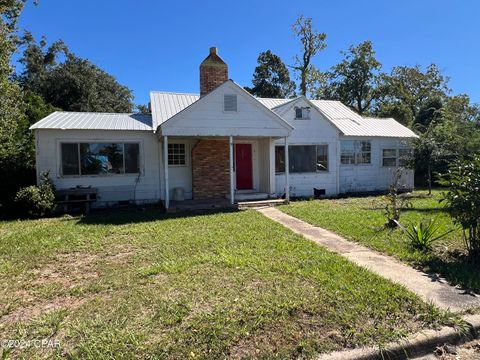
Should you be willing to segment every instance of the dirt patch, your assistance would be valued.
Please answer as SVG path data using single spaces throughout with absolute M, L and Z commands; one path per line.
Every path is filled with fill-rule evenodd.
M 474 341 L 467 343 L 457 347 L 448 345 L 443 346 L 438 348 L 435 352 L 436 358 L 440 360 L 476 360 L 480 359 L 480 340 L 474 340 Z
M 302 358 L 304 351 L 309 349 L 303 348 L 300 343 L 309 338 L 316 343 L 321 343 L 331 349 L 338 349 L 343 347 L 346 341 L 340 330 L 325 325 L 319 317 L 309 313 L 301 312 L 295 316 L 295 319 L 279 319 L 274 323 L 258 330 L 253 334 L 246 333 L 235 346 L 231 349 L 229 358 L 235 359 L 252 358 L 257 358 L 259 354 L 264 354 L 268 353 L 275 354 L 277 349 L 286 348 L 294 349 L 294 353 L 290 354 L 276 354 L 283 357 L 294 358 Z
M 69 288 L 73 287 L 99 277 L 99 273 L 95 268 L 95 264 L 98 260 L 99 256 L 95 254 L 79 253 L 70 253 L 68 254 L 62 254 L 58 255 L 54 263 L 50 263 L 41 268 L 34 270 L 33 273 L 34 278 L 33 283 L 34 286 L 53 284 L 57 284 Z
M 24 283 L 23 288 L 9 294 L 5 297 L 11 300 L 4 305 L 0 305 L 0 316 L 0 321 L 9 323 L 27 321 L 57 309 L 75 309 L 95 295 L 91 294 L 80 297 L 70 295 L 69 290 L 78 287 L 85 287 L 97 281 L 102 275 L 103 268 L 102 263 L 121 263 L 135 253 L 136 249 L 127 245 L 113 247 L 108 253 L 98 254 L 78 252 L 57 254 L 54 260 L 32 271 L 32 277 Z M 51 291 L 46 297 L 44 291 Z M 48 297 L 48 299 L 41 298 Z
M 92 298 L 93 297 L 84 297 L 80 298 L 68 296 L 66 297 L 58 297 L 48 301 L 37 302 L 34 304 L 21 307 L 0 318 L 2 323 L 9 323 L 30 321 L 40 316 L 42 316 L 56 310 L 63 309 L 73 310 L 79 307 Z
M 101 275 L 97 266 L 100 261 L 106 261 L 116 263 L 121 263 L 131 256 L 136 253 L 137 249 L 129 245 L 120 245 L 115 247 L 103 254 L 96 254 L 79 252 L 60 254 L 56 256 L 56 260 L 33 272 L 35 279 L 33 285 L 58 284 L 71 288 L 77 285 L 96 279 Z
M 135 254 L 140 250 L 139 248 L 128 244 L 122 244 L 114 246 L 108 253 L 106 253 L 102 258 L 108 261 L 118 262 L 122 262 L 124 261 Z

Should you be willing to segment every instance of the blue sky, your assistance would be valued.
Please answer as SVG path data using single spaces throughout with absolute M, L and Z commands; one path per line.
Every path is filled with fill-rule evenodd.
M 327 33 L 327 48 L 314 59 L 314 64 L 324 71 L 341 59 L 340 51 L 367 39 L 371 40 L 385 71 L 396 65 L 425 65 L 435 62 L 449 78 L 454 93 L 468 93 L 474 102 L 480 102 L 480 1 L 476 0 L 377 0 L 255 1 L 251 0 L 231 1 L 102 0 L 67 1 L 63 0 L 41 0 L 37 7 L 30 2 L 22 15 L 20 26 L 33 32 L 37 38 L 45 34 L 50 42 L 62 38 L 72 51 L 100 66 L 134 91 L 135 103 L 147 103 L 150 90 L 181 92 L 199 92 L 198 65 L 208 54 L 209 46 L 218 46 L 221 57 L 229 64 L 229 77 L 244 86 L 250 84 L 259 52 L 269 49 L 280 56 L 288 65 L 300 48 L 291 31 L 291 25 L 300 14 L 312 17 L 316 28 Z

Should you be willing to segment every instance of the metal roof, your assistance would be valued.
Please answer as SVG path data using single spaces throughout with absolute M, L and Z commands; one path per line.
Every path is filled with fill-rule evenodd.
M 334 121 L 344 136 L 357 136 L 380 137 L 405 138 L 417 138 L 418 136 L 411 130 L 392 118 L 361 118 L 361 121 L 353 121 L 350 119 L 338 119 Z
M 271 109 L 272 109 L 276 107 L 287 103 L 295 99 L 288 99 L 268 98 L 255 98 L 259 101 L 265 106 Z
M 138 130 L 149 131 L 156 130 L 159 125 L 195 102 L 201 97 L 197 94 L 186 93 L 156 92 L 152 91 L 150 95 L 152 115 L 107 113 L 55 112 L 31 126 L 31 129 L 84 129 L 107 130 Z M 392 118 L 383 119 L 369 118 L 364 118 L 339 101 L 323 100 L 308 100 L 321 113 L 345 136 L 385 137 L 408 138 L 416 137 L 415 133 Z M 271 109 L 284 105 L 296 99 L 256 98 L 259 102 Z
M 152 111 L 153 128 L 156 130 L 158 126 L 179 112 L 195 102 L 200 98 L 199 94 L 183 93 L 159 92 L 153 90 L 150 94 L 151 111 Z
M 310 102 L 334 124 L 344 136 L 386 137 L 405 138 L 413 138 L 418 136 L 413 131 L 398 122 L 392 118 L 373 118 L 361 116 L 339 101 L 325 100 L 310 100 Z
M 55 112 L 31 126 L 30 129 L 81 129 L 104 130 L 129 130 L 152 131 L 152 117 L 149 115 L 121 113 L 103 113 L 81 112 Z
M 321 113 L 345 136 L 393 137 L 407 138 L 416 137 L 415 133 L 392 118 L 384 119 L 364 118 L 339 101 L 327 100 L 309 100 L 318 110 Z M 199 95 L 190 93 L 151 92 L 150 95 L 154 128 L 156 127 L 199 99 Z M 255 98 L 260 102 L 267 107 L 272 109 L 296 100 L 297 99 L 259 98 Z

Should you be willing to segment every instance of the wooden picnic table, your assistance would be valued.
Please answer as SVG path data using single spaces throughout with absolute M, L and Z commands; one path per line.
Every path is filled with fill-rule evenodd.
M 88 188 L 80 187 L 65 189 L 61 189 L 56 191 L 57 203 L 64 206 L 64 211 L 68 211 L 68 204 L 85 204 L 85 213 L 89 214 L 90 210 L 90 204 L 96 201 L 97 192 L 98 192 L 97 188 L 93 188 L 89 187 Z

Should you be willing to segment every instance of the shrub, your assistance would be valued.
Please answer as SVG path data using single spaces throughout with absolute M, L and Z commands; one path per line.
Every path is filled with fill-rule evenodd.
M 448 210 L 454 221 L 462 226 L 465 244 L 470 257 L 477 260 L 480 256 L 480 156 L 475 156 L 472 161 L 458 161 L 451 166 L 447 174 L 440 176 L 440 183 L 449 187 L 449 191 L 443 194 L 443 198 L 441 201 L 445 202 Z
M 401 211 L 406 208 L 411 207 L 412 205 L 408 198 L 401 195 L 401 191 L 407 187 L 400 184 L 403 168 L 397 168 L 394 174 L 392 183 L 389 187 L 388 194 L 384 196 L 385 203 L 385 212 L 384 214 L 387 220 L 384 227 L 395 228 L 400 224 L 398 222 L 400 218 Z
M 55 190 L 53 184 L 49 178 L 48 173 L 44 173 L 38 186 L 33 185 L 20 189 L 17 193 L 15 200 L 21 211 L 31 216 L 43 216 L 51 212 L 55 207 L 55 196 L 54 192 Z
M 432 219 L 426 223 L 422 221 L 414 225 L 409 228 L 402 227 L 406 233 L 408 237 L 410 242 L 410 246 L 415 249 L 424 252 L 432 251 L 431 250 L 434 242 L 444 237 L 454 230 L 448 231 L 437 236 L 437 234 L 441 226 L 436 219 Z

